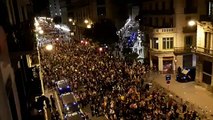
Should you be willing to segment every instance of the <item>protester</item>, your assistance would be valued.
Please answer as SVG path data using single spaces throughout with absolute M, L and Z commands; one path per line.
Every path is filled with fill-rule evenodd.
M 54 82 L 65 78 L 69 80 L 71 87 L 75 93 L 78 100 L 82 107 L 90 105 L 91 111 L 92 116 L 99 116 L 106 115 L 109 120 L 152 120 L 150 119 L 159 120 L 164 119 L 175 120 L 180 119 L 189 120 L 193 120 L 198 119 L 196 111 L 189 110 L 183 105 L 177 102 L 170 97 L 169 97 L 167 93 L 159 89 L 154 88 L 150 88 L 148 84 L 145 84 L 145 74 L 149 71 L 149 67 L 142 64 L 138 62 L 135 62 L 131 65 L 130 65 L 122 59 L 112 56 L 108 53 L 107 49 L 99 49 L 98 45 L 87 40 L 81 41 L 74 40 L 70 42 L 60 41 L 53 43 L 54 48 L 52 51 L 48 51 L 43 48 L 40 49 L 41 53 L 41 58 L 42 70 L 44 77 L 44 81 L 47 87 L 54 87 Z M 79 91 L 79 87 L 82 87 L 83 85 L 84 89 Z M 51 98 L 51 102 L 53 101 Z

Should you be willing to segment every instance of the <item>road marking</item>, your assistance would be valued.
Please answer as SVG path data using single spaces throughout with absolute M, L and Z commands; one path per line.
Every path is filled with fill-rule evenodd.
M 64 118 L 62 112 L 62 111 L 59 99 L 57 94 L 55 90 L 54 93 L 56 101 L 58 107 L 58 111 L 62 119 L 63 120 Z

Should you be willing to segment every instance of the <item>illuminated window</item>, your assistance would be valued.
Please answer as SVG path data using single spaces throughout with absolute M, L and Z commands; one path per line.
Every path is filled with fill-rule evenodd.
M 157 49 L 158 49 L 158 38 L 153 38 L 152 43 L 152 48 Z
M 208 6 L 209 4 L 208 11 L 208 15 L 213 15 L 213 1 L 209 1 L 209 2 Z
M 173 43 L 174 45 L 173 37 L 169 37 L 167 38 L 163 38 L 163 49 L 173 49 Z

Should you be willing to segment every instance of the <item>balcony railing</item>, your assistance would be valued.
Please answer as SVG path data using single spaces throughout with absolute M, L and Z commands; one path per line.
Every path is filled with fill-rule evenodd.
M 197 47 L 195 51 L 197 54 L 201 54 L 213 56 L 213 49 L 206 48 L 198 47 Z
M 191 47 L 189 46 L 187 47 L 174 47 L 174 54 L 180 54 L 191 53 L 193 49 L 192 45 Z
M 212 21 L 213 19 L 213 17 L 208 15 L 200 15 L 200 21 Z
M 158 29 L 154 29 L 153 32 L 156 33 L 171 33 L 176 32 L 176 29 L 174 28 L 162 28 Z
M 174 49 L 164 50 L 163 48 L 162 50 L 150 48 L 150 50 L 149 48 L 150 53 L 155 54 L 160 54 L 173 53 Z

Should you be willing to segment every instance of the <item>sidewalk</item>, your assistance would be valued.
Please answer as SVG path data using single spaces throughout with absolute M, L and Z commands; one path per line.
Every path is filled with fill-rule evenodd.
M 209 120 L 213 120 L 213 94 L 205 89 L 195 84 L 195 82 L 180 83 L 175 80 L 176 77 L 174 73 L 172 76 L 172 77 L 169 87 L 166 83 L 165 76 L 165 74 L 162 74 L 151 72 L 148 79 L 153 80 L 153 82 L 158 84 L 162 87 L 168 90 L 176 96 L 174 97 L 181 98 L 182 98 L 183 101 L 186 101 L 190 103 L 194 109 L 198 110 L 199 114 L 201 112 L 205 113 Z
M 56 109 L 58 110 L 60 117 L 61 118 L 63 119 L 62 107 L 60 106 L 63 106 L 59 103 L 61 103 L 59 99 L 59 96 L 58 96 L 56 91 L 54 90 L 45 90 L 45 94 L 44 95 L 49 98 L 51 97 L 49 96 L 53 95 L 53 98 L 55 98 Z M 51 120 L 49 118 L 51 117 L 51 113 L 49 110 L 48 115 L 48 120 Z

